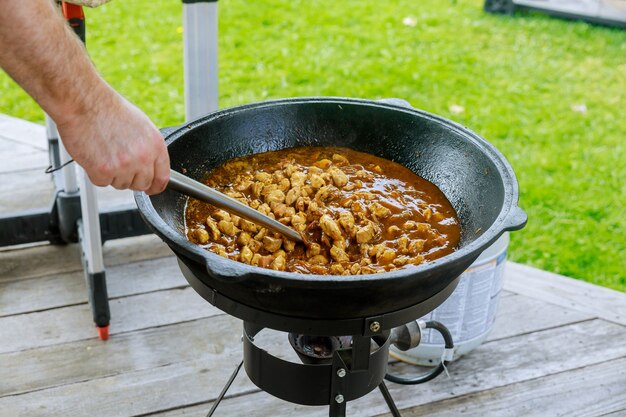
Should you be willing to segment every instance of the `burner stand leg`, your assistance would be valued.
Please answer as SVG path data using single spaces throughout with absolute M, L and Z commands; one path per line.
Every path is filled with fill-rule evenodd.
M 379 385 L 379 388 L 390 410 L 393 417 L 401 417 L 401 415 L 384 381 Z
M 329 417 L 346 417 L 346 402 L 344 395 L 348 378 L 347 375 L 349 369 L 344 360 L 337 351 L 333 356 L 331 375 L 331 380 L 329 406 Z
M 223 399 L 226 393 L 234 381 L 243 364 L 243 359 L 235 369 L 221 392 L 214 402 L 211 408 L 206 417 L 210 417 L 212 416 Z
M 329 417 L 346 417 L 346 403 L 344 400 L 341 404 L 334 403 L 329 406 Z

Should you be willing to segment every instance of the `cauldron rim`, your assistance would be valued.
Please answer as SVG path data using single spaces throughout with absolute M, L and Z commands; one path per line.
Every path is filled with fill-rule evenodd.
M 135 199 L 142 216 L 153 230 L 176 252 L 181 253 L 197 262 L 203 263 L 209 271 L 219 271 L 218 275 L 235 279 L 251 275 L 258 275 L 277 280 L 296 280 L 311 287 L 331 285 L 354 285 L 354 281 L 361 282 L 402 279 L 412 275 L 433 274 L 444 265 L 452 263 L 465 263 L 467 267 L 488 247 L 506 231 L 520 230 L 526 223 L 527 217 L 524 211 L 517 206 L 519 190 L 515 174 L 504 156 L 491 144 L 477 134 L 463 126 L 448 119 L 414 108 L 389 102 L 355 98 L 335 97 L 297 97 L 256 102 L 223 109 L 195 119 L 169 131 L 166 135 L 166 146 L 170 145 L 189 131 L 206 123 L 253 109 L 298 104 L 332 103 L 339 105 L 357 105 L 381 108 L 412 114 L 439 124 L 471 141 L 478 148 L 489 157 L 496 167 L 504 185 L 505 194 L 501 210 L 491 226 L 479 236 L 451 254 L 427 263 L 390 272 L 366 275 L 350 275 L 346 276 L 305 274 L 273 270 L 249 265 L 236 261 L 224 258 L 188 241 L 176 228 L 164 221 L 153 206 L 150 196 L 142 192 L 135 192 Z

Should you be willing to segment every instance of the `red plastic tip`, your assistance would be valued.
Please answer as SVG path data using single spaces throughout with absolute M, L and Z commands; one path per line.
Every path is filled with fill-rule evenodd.
M 109 337 L 109 325 L 101 327 L 100 326 L 96 326 L 97 332 L 98 330 L 98 335 L 99 339 L 104 341 L 108 339 Z
M 66 2 L 62 2 L 62 12 L 67 20 L 76 19 L 85 20 L 85 18 L 82 6 L 69 3 Z

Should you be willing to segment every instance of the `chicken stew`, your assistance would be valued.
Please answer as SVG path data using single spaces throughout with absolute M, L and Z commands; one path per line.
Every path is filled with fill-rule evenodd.
M 385 272 L 420 264 L 439 258 L 453 252 L 460 239 L 459 221 L 451 204 L 437 187 L 401 165 L 379 157 L 345 148 L 325 147 L 300 147 L 236 158 L 226 162 L 211 172 L 204 181 L 208 185 L 293 228 L 301 234 L 307 244 L 296 243 L 255 224 L 192 198 L 187 203 L 185 216 L 187 237 L 191 241 L 221 256 L 251 265 L 291 272 L 328 275 L 355 275 Z

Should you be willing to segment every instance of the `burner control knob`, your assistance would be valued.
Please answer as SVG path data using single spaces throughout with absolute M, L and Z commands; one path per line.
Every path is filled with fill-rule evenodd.
M 421 340 L 421 330 L 417 321 L 413 321 L 403 325 L 392 329 L 390 337 L 390 342 L 400 350 L 405 351 L 417 347 Z

